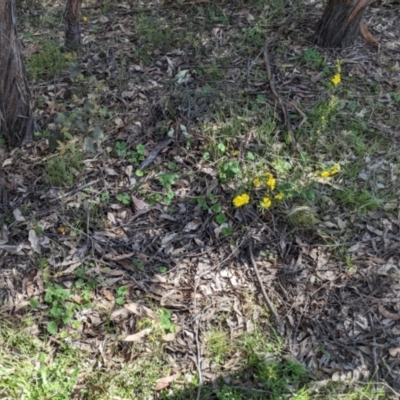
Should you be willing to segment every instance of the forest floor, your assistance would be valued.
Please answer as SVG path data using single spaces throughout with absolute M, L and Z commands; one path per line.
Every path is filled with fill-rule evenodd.
M 139 2 L 84 2 L 82 13 L 83 50 L 75 53 L 63 49 L 63 3 L 26 0 L 18 3 L 20 36 L 38 124 L 42 127 L 34 142 L 12 151 L 1 145 L 0 162 L 9 185 L 10 203 L 0 214 L 0 397 L 14 399 L 357 399 L 400 398 L 400 22 L 395 3 L 387 2 L 369 9 L 364 19 L 380 44 L 368 45 L 359 37 L 353 47 L 338 52 L 315 47 L 311 38 L 322 12 L 322 3 L 283 0 Z

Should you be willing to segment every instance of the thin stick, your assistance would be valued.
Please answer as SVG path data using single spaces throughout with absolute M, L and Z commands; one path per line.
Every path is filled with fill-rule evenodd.
M 264 47 L 263 51 L 264 55 L 264 59 L 267 71 L 268 77 L 269 85 L 274 96 L 280 105 L 284 116 L 285 124 L 287 128 L 290 138 L 290 145 L 293 151 L 297 151 L 297 145 L 291 125 L 286 103 L 284 101 L 278 93 L 275 88 L 274 80 L 271 72 L 270 59 L 269 61 L 268 48 L 271 40 L 267 40 Z
M 256 274 L 257 279 L 259 284 L 264 298 L 268 306 L 276 321 L 278 327 L 278 331 L 281 336 L 285 335 L 284 334 L 284 329 L 279 316 L 278 315 L 273 305 L 266 292 L 263 284 L 257 267 L 254 259 L 251 241 L 250 239 L 249 248 L 249 253 L 252 266 Z
M 197 355 L 196 361 L 197 372 L 198 370 L 199 382 L 197 392 L 196 400 L 200 400 L 201 396 L 201 392 L 203 384 L 201 366 L 201 351 L 199 341 L 199 323 L 198 321 L 199 315 L 197 315 L 194 320 L 195 326 L 195 336 Z M 196 315 L 197 311 L 197 289 L 199 278 L 200 277 L 195 277 L 194 298 L 193 302 L 195 315 Z

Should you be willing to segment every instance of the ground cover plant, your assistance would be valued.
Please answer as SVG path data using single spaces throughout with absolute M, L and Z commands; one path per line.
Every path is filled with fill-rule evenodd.
M 313 29 L 322 12 L 322 4 L 257 0 L 244 2 L 84 2 L 81 12 L 82 49 L 74 52 L 64 49 L 60 15 L 65 5 L 33 1 L 20 2 L 19 26 L 36 115 L 41 127 L 35 134 L 36 140 L 20 149 L 8 150 L 0 137 L 2 170 L 9 183 L 11 200 L 0 211 L 0 395 L 6 398 L 109 399 L 377 399 L 396 398 L 400 392 L 399 351 L 399 170 L 398 111 L 400 106 L 398 40 L 399 24 L 394 3 L 388 2 L 367 15 L 381 48 L 366 45 L 360 37 L 354 46 L 340 51 L 324 50 L 312 44 Z

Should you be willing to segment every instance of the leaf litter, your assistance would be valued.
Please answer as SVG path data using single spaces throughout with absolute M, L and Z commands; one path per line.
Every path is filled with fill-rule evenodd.
M 184 48 L 147 50 L 148 62 L 132 56 L 131 39 L 138 35 L 131 26 L 137 8 L 124 4 L 105 15 L 95 15 L 83 32 L 85 49 L 79 56 L 81 73 L 94 78 L 86 97 L 107 109 L 112 117 L 104 120 L 102 127 L 87 125 L 95 134 L 89 147 L 97 152 L 83 155 L 81 171 L 73 170 L 74 184 L 68 188 L 48 184 L 43 178 L 45 163 L 58 155 L 48 155 L 46 138 L 8 153 L 2 159 L 2 167 L 11 188 L 13 221 L 4 219 L 0 244 L 0 310 L 3 315 L 18 315 L 29 310 L 30 299 L 35 298 L 43 307 L 49 271 L 53 280 L 67 290 L 71 289 L 79 271 L 99 282 L 98 290 L 92 292 L 90 306 L 76 313 L 76 318 L 84 324 L 72 345 L 103 356 L 105 366 L 110 367 L 130 357 L 123 346 L 118 355 L 100 343 L 116 342 L 115 335 L 104 330 L 103 325 L 109 317 L 122 340 L 144 344 L 140 351 L 146 352 L 146 341 L 156 328 L 139 328 L 141 318 L 157 320 L 158 316 L 149 304 L 169 310 L 176 331 L 161 335 L 174 373 L 158 379 L 155 390 L 163 390 L 185 374 L 197 370 L 206 382 L 218 377 L 218 367 L 205 357 L 205 345 L 198 333 L 221 324 L 221 313 L 226 313 L 225 327 L 233 339 L 262 325 L 267 330 L 275 323 L 261 311 L 267 309 L 249 254 L 251 244 L 259 277 L 282 326 L 286 352 L 313 373 L 319 382 L 326 380 L 349 382 L 374 380 L 385 382 L 395 390 L 400 391 L 399 356 L 400 321 L 400 257 L 398 199 L 388 202 L 382 210 L 356 215 L 331 203 L 331 208 L 314 228 L 323 237 L 343 237 L 348 245 L 348 264 L 337 260 L 330 247 L 307 230 L 292 234 L 283 216 L 270 214 L 268 222 L 257 217 L 251 209 L 245 217 L 234 213 L 230 206 L 232 189 L 216 180 L 216 167 L 202 160 L 201 144 L 205 137 L 199 126 L 221 108 L 216 91 L 199 91 L 197 85 L 206 83 L 206 78 L 194 75 L 189 65 L 210 61 Z M 382 91 L 370 101 L 385 101 L 392 113 L 398 112 L 388 92 L 399 85 L 399 38 L 394 36 L 397 19 L 389 8 L 382 17 L 375 12 L 369 16 L 384 48 L 379 57 L 361 44 L 341 52 L 343 68 L 355 81 L 353 91 L 363 83 L 381 82 Z M 297 93 L 291 100 L 306 113 L 320 94 L 313 83 L 323 78 L 315 69 L 301 71 L 295 68 L 295 60 L 309 45 L 305 37 L 293 36 L 290 32 L 308 33 L 305 23 L 318 11 L 311 7 L 307 17 L 294 18 L 281 33 L 280 43 L 286 50 L 284 54 L 277 52 L 277 44 L 272 42 L 269 57 L 273 60 L 274 86 L 282 95 Z M 219 77 L 214 85 L 225 89 L 224 107 L 229 108 L 238 92 L 259 93 L 266 80 L 252 74 L 249 60 L 239 53 L 231 54 L 225 77 Z M 32 88 L 36 98 L 42 95 L 45 105 L 37 105 L 39 119 L 53 127 L 56 113 L 71 112 L 80 105 L 78 100 L 59 94 L 65 89 L 79 91 L 77 82 L 67 77 L 57 81 L 37 84 Z M 211 54 L 214 41 L 228 51 L 239 27 L 247 26 L 255 12 L 239 7 L 234 3 L 223 6 L 233 22 L 226 37 L 219 28 L 202 33 L 206 50 Z M 364 182 L 374 177 L 382 190 L 391 185 L 398 187 L 396 167 L 378 154 L 359 175 Z M 148 150 L 141 164 L 150 170 L 144 177 L 137 176 L 126 158 L 113 156 L 114 141 L 127 142 L 128 150 L 140 143 Z M 227 227 L 232 229 L 232 237 L 223 236 L 221 228 L 193 199 L 211 193 L 219 199 L 228 217 Z M 367 124 L 398 144 L 398 123 L 378 114 Z M 171 161 L 180 167 L 179 178 L 162 186 L 154 177 L 166 170 Z M 143 193 L 168 195 L 168 189 L 175 193 L 169 204 L 150 204 Z M 234 372 L 241 364 L 240 355 L 234 352 L 223 367 Z M 33 315 L 40 332 L 44 332 L 47 319 L 40 308 Z M 114 304 L 119 286 L 127 289 L 125 306 Z M 129 61 L 122 77 L 118 74 L 119 58 L 123 53 Z M 266 102 L 275 103 L 274 95 L 263 90 Z M 116 196 L 131 193 L 125 202 L 116 200 Z M 168 132 L 169 137 L 162 142 L 159 132 Z M 46 266 L 38 268 L 41 256 L 46 258 Z M 70 301 L 82 304 L 83 299 L 76 295 Z M 267 250 L 273 257 L 268 260 L 261 254 Z M 97 215 L 91 212 L 91 205 L 100 209 Z M 106 194 L 112 194 L 108 201 L 100 201 Z M 245 232 L 240 228 L 245 220 L 248 228 Z

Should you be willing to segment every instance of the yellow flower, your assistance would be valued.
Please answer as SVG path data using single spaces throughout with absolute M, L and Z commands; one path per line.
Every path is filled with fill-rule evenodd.
M 82 15 L 82 20 L 83 22 L 87 22 L 88 21 L 88 17 L 84 15 L 83 17 Z
M 261 200 L 260 205 L 261 207 L 267 209 L 271 207 L 272 203 L 271 199 L 267 196 L 265 197 Z
M 276 180 L 271 173 L 267 173 L 265 174 L 266 178 L 266 183 L 268 187 L 272 190 L 274 190 L 276 186 Z
M 330 175 L 329 171 L 322 171 L 324 172 L 320 172 L 322 173 L 320 174 L 322 178 L 327 179 Z
M 253 179 L 253 185 L 257 188 L 261 186 L 261 180 L 257 177 Z
M 334 166 L 328 170 L 321 172 L 320 176 L 325 179 L 332 176 L 336 174 L 340 171 L 340 167 L 339 164 L 334 164 Z
M 331 80 L 331 81 L 335 86 L 339 84 L 341 81 L 341 77 L 339 73 L 336 73 L 332 79 Z
M 282 200 L 284 198 L 284 194 L 283 193 L 279 193 L 275 195 L 275 199 L 278 200 Z
M 237 196 L 233 199 L 233 203 L 235 207 L 241 207 L 244 205 L 248 204 L 250 200 L 250 196 L 248 194 L 244 193 L 242 194 Z
M 335 165 L 331 168 L 330 173 L 331 175 L 335 175 L 336 174 L 340 171 L 340 167 L 339 164 L 333 164 Z

